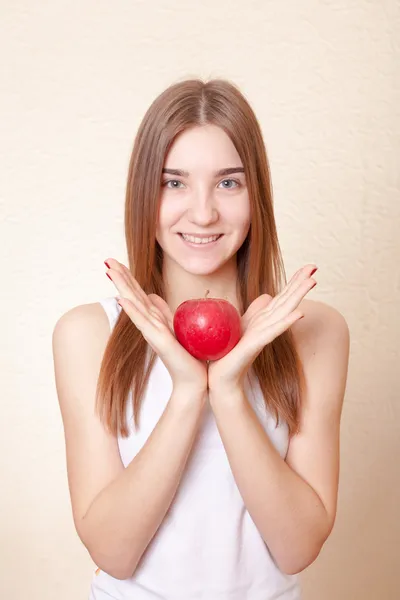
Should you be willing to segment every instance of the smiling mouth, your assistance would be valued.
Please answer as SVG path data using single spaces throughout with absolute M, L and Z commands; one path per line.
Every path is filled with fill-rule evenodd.
M 194 246 L 206 246 L 211 245 L 217 242 L 221 238 L 223 234 L 219 234 L 218 236 L 209 236 L 202 238 L 195 236 L 189 236 L 182 234 L 184 233 L 179 232 L 179 235 L 183 241 Z

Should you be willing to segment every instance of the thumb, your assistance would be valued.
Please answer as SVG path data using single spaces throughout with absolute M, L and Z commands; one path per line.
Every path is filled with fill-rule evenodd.
M 159 309 L 164 316 L 167 321 L 172 332 L 173 330 L 173 316 L 171 311 L 168 305 L 165 300 L 156 294 L 151 293 L 147 296 L 153 304 Z
M 242 317 L 242 322 L 243 330 L 246 329 L 250 321 L 254 316 L 256 314 L 261 310 L 267 307 L 272 300 L 272 296 L 268 294 L 262 294 L 255 299 L 249 306 L 247 310 Z

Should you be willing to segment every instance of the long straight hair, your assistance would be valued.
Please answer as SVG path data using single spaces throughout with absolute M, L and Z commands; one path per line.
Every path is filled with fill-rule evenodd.
M 250 202 L 251 218 L 249 233 L 237 253 L 238 287 L 244 312 L 255 298 L 265 293 L 275 296 L 287 284 L 274 215 L 270 169 L 260 127 L 253 111 L 245 97 L 233 83 L 220 79 L 204 82 L 198 79 L 189 79 L 172 85 L 160 94 L 149 107 L 140 125 L 135 139 L 128 170 L 125 203 L 125 232 L 129 269 L 146 294 L 153 293 L 165 298 L 162 270 L 163 252 L 156 239 L 162 170 L 165 158 L 176 136 L 188 128 L 210 124 L 221 127 L 231 139 L 243 163 Z M 138 427 L 141 404 L 156 354 L 125 312 L 121 310 L 104 352 L 96 389 L 96 409 L 107 430 L 116 436 L 127 437 L 129 433 L 126 412 L 129 393 L 132 389 L 134 425 Z M 262 350 L 253 363 L 252 369 L 258 380 L 267 407 L 278 423 L 282 420 L 287 423 L 290 436 L 298 430 L 303 376 L 302 366 L 297 353 L 292 332 L 288 329 Z

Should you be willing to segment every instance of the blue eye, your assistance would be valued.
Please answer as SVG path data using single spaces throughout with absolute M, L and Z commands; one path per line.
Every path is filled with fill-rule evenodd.
M 180 184 L 184 185 L 181 181 L 177 180 L 166 180 L 162 182 L 162 186 L 171 189 L 180 189 Z M 225 185 L 222 186 L 223 188 L 228 189 L 234 189 L 240 186 L 240 182 L 236 180 L 232 179 L 226 179 L 219 183 L 225 183 L 227 182 L 236 184 L 234 186 L 230 185 L 229 187 Z M 169 184 L 175 184 L 171 186 Z M 179 185 L 174 185 L 177 184 Z
M 177 184 L 183 183 L 178 180 L 167 180 L 162 183 L 163 187 L 169 187 L 169 189 L 173 189 L 173 188 L 178 189 L 179 189 L 178 186 L 172 186 L 172 188 L 170 186 L 167 185 L 170 183 L 179 183 Z
M 230 182 L 237 184 L 234 187 L 239 187 L 239 182 L 233 179 L 226 179 L 221 182 L 221 183 Z M 231 185 L 230 187 L 222 186 L 226 189 L 233 189 L 233 188 Z

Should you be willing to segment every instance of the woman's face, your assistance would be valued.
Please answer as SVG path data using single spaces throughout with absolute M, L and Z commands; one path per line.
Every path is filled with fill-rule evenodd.
M 250 206 L 243 165 L 230 137 L 219 126 L 207 125 L 186 130 L 177 136 L 165 160 L 162 177 L 160 205 L 157 228 L 156 238 L 164 253 L 164 261 L 172 260 L 188 272 L 195 274 L 209 274 L 220 268 L 234 257 L 246 238 L 250 225 Z M 220 235 L 217 241 L 200 245 L 198 240 L 185 240 L 181 234 L 189 234 L 202 237 Z M 221 172 L 229 168 L 230 172 Z

